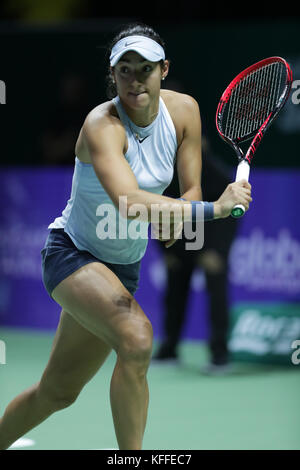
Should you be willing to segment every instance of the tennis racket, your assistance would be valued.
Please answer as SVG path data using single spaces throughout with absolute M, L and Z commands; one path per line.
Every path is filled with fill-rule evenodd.
M 222 95 L 216 111 L 216 127 L 221 138 L 234 148 L 239 161 L 236 174 L 236 181 L 249 178 L 251 162 L 264 134 L 276 117 L 288 98 L 292 83 L 292 72 L 287 62 L 282 57 L 271 57 L 260 61 L 242 71 L 229 85 Z M 231 215 L 236 218 L 243 216 L 245 212 L 244 205 L 237 205 L 232 210 Z M 252 141 L 246 153 L 240 148 L 240 144 L 250 139 Z

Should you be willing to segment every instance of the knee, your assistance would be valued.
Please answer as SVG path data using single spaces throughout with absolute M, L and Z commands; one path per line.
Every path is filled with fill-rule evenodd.
M 44 381 L 42 378 L 37 389 L 37 394 L 44 404 L 46 406 L 52 411 L 56 411 L 64 409 L 72 405 L 76 400 L 79 394 L 76 390 L 76 392 L 63 386 L 63 380 L 60 382 L 51 381 L 46 379 Z
M 117 353 L 119 357 L 127 362 L 131 362 L 143 366 L 148 366 L 151 359 L 152 349 L 153 335 L 153 331 L 151 323 L 147 321 L 140 323 L 131 325 L 131 327 L 128 327 L 127 331 L 123 333 L 122 338 L 119 345 Z
M 197 260 L 199 265 L 205 270 L 208 275 L 214 276 L 221 275 L 225 270 L 225 261 L 222 255 L 215 250 L 211 249 L 207 249 L 207 250 L 199 255 Z

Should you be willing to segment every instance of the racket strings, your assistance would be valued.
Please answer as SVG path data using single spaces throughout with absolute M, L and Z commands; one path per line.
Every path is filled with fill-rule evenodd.
M 227 112 L 225 115 L 225 135 L 231 139 L 244 139 L 259 129 L 259 128 L 267 118 L 278 102 L 282 85 L 282 73 L 284 68 L 281 63 L 276 62 L 267 65 L 256 70 L 245 77 L 236 85 L 231 94 L 227 108 Z

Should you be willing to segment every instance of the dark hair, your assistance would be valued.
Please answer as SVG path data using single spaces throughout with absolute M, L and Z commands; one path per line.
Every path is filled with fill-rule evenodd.
M 136 35 L 140 35 L 145 36 L 155 41 L 159 44 L 165 49 L 165 44 L 163 40 L 159 35 L 153 28 L 149 26 L 142 23 L 133 23 L 128 25 L 119 32 L 113 39 L 109 44 L 107 48 L 107 58 L 109 59 L 110 54 L 113 47 L 118 41 L 128 36 Z M 108 67 L 108 73 L 106 77 L 107 85 L 106 93 L 109 100 L 113 98 L 117 95 L 117 90 L 111 74 L 110 67 Z M 164 63 L 161 61 L 161 65 Z

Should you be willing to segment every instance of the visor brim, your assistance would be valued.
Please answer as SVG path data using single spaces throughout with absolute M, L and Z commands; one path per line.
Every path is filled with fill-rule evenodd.
M 164 57 L 152 51 L 146 50 L 143 48 L 139 47 L 135 47 L 129 46 L 128 48 L 124 48 L 123 50 L 119 52 L 111 59 L 110 64 L 112 67 L 116 65 L 119 61 L 123 55 L 130 51 L 134 51 L 140 55 L 145 59 L 152 62 L 159 62 L 160 60 L 164 60 Z

